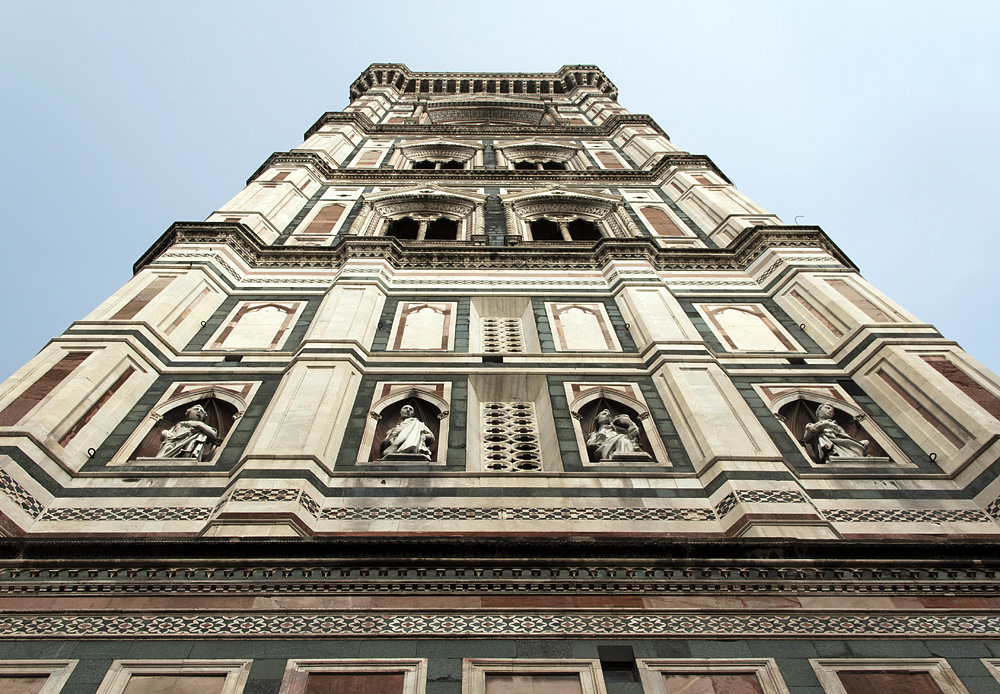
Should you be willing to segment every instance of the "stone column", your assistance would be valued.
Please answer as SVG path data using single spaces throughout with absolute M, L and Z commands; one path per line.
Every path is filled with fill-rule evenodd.
M 476 203 L 473 213 L 473 233 L 477 235 L 481 235 L 485 234 L 485 224 L 484 203 Z
M 351 225 L 343 235 L 358 235 L 365 232 L 370 222 L 373 210 L 372 203 L 365 201 Z

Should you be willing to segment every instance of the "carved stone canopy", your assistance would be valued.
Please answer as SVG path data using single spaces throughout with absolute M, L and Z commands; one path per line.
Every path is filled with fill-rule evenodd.
M 539 125 L 546 111 L 545 104 L 540 101 L 533 101 L 525 99 L 513 99 L 498 97 L 480 97 L 471 99 L 465 96 L 456 98 L 434 99 L 427 103 L 426 109 L 432 123 L 501 123 L 531 125 Z
M 363 196 L 364 202 L 370 203 L 379 215 L 389 218 L 416 213 L 443 215 L 455 218 L 463 218 L 469 216 L 477 206 L 485 204 L 487 196 L 463 191 L 458 191 L 433 184 L 425 186 L 415 186 L 376 193 Z
M 554 219 L 566 216 L 589 218 L 593 220 L 602 219 L 611 213 L 623 201 L 620 196 L 588 191 L 574 190 L 556 186 L 501 197 L 502 202 L 510 205 L 520 218 L 528 220 L 543 217 Z
M 465 144 L 457 142 L 438 139 L 434 140 L 399 144 L 397 148 L 411 161 L 429 160 L 434 161 L 447 161 L 451 160 L 466 161 L 472 159 L 481 147 L 470 143 Z
M 573 158 L 579 150 L 574 146 L 536 140 L 530 140 L 501 145 L 496 147 L 510 161 L 523 161 L 544 160 L 560 162 L 566 162 Z

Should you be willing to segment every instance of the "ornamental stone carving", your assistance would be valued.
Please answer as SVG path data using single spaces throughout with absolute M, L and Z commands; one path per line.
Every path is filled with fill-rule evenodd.
M 640 446 L 639 441 L 640 429 L 628 414 L 613 416 L 610 410 L 605 408 L 598 413 L 594 422 L 594 428 L 588 435 L 586 440 L 587 450 L 592 461 L 649 461 L 651 457 Z
M 411 405 L 404 405 L 400 410 L 399 420 L 395 426 L 388 430 L 381 444 L 380 449 L 383 460 L 401 460 L 423 459 L 428 461 L 432 460 L 432 454 L 429 446 L 435 442 L 435 436 L 427 426 L 416 417 L 414 409 Z
M 825 403 L 818 406 L 816 413 L 816 422 L 806 425 L 803 441 L 813 446 L 819 463 L 825 464 L 829 458 L 853 458 L 870 457 L 867 452 L 870 442 L 866 440 L 857 440 L 849 436 L 841 425 L 834 420 L 834 408 L 830 405 Z
M 199 403 L 185 410 L 185 419 L 162 431 L 162 440 L 155 458 L 187 458 L 203 461 L 210 458 L 215 448 L 217 430 L 204 422 L 208 416 L 207 410 Z

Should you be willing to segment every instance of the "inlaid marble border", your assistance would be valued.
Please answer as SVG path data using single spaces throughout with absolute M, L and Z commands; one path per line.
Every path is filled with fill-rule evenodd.
M 383 612 L 328 613 L 74 614 L 0 615 L 0 638 L 26 638 L 191 637 L 206 638 L 238 636 L 242 637 L 431 636 L 491 637 L 527 635 L 532 636 L 592 636 L 630 638 L 638 636 L 733 637 L 764 636 L 809 636 L 840 637 L 881 636 L 934 638 L 956 636 L 1000 637 L 1000 613 L 951 614 L 849 613 L 779 614 L 743 613 L 709 614 L 618 612 L 603 613 L 587 612 L 538 613 L 510 612 L 387 613 Z

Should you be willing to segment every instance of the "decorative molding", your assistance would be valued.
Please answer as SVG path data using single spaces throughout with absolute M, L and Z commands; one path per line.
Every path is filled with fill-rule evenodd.
M 461 612 L 435 613 L 424 610 L 417 612 L 390 613 L 374 611 L 345 613 L 335 612 L 270 614 L 266 613 L 130 614 L 0 614 L 0 638 L 106 638 L 129 637 L 154 638 L 280 637 L 284 638 L 362 636 L 502 637 L 511 636 L 613 637 L 618 638 L 688 636 L 705 637 L 811 636 L 856 638 L 881 636 L 930 638 L 959 636 L 1000 638 L 1000 613 L 940 613 L 912 614 L 839 612 L 833 613 L 740 613 L 718 614 L 643 612 L 507 612 L 493 613 Z
M 732 491 L 715 506 L 715 511 L 719 518 L 723 518 L 740 503 L 808 503 L 804 496 L 796 490 L 745 490 L 741 489 Z
M 592 507 L 588 508 L 568 507 L 507 507 L 503 508 L 449 507 L 338 507 L 322 509 L 321 519 L 346 520 L 515 520 L 548 521 L 576 521 L 583 520 L 606 521 L 652 521 L 695 522 L 716 521 L 715 514 L 709 508 L 650 508 Z
M 48 508 L 39 520 L 43 522 L 61 522 L 74 521 L 97 522 L 147 521 L 206 521 L 213 514 L 213 508 L 208 507 L 64 507 L 62 508 Z
M 443 172 L 431 169 L 335 168 L 323 157 L 313 152 L 289 151 L 273 153 L 247 180 L 247 186 L 273 167 L 303 166 L 313 170 L 323 183 L 336 182 L 341 185 L 397 185 L 419 181 L 439 181 L 446 178 L 451 185 L 464 187 L 536 185 L 549 182 L 564 182 L 569 184 L 596 183 L 609 187 L 653 185 L 674 169 L 709 170 L 729 181 L 708 156 L 683 153 L 664 153 L 649 169 L 612 169 L 562 170 L 472 169 L 456 169 Z M 419 130 L 392 134 L 397 136 L 405 134 L 443 135 L 462 134 L 479 138 L 514 134 L 510 131 L 503 133 L 491 133 L 475 127 L 468 133 L 442 133 L 437 129 L 445 126 L 419 126 Z M 373 132 L 386 126 L 377 126 Z M 591 138 L 596 133 L 586 133 Z M 402 126 L 387 126 L 393 129 Z M 519 128 L 517 134 L 524 132 Z
M 35 497 L 4 470 L 0 469 L 0 490 L 10 498 L 14 503 L 31 516 L 36 519 L 42 515 L 45 507 Z
M 652 263 L 657 270 L 743 271 L 766 250 L 781 247 L 824 247 L 850 269 L 856 269 L 819 227 L 795 227 L 761 226 L 745 231 L 727 249 L 661 248 L 650 238 L 604 238 L 593 243 L 547 243 L 543 245 L 524 243 L 514 246 L 477 246 L 470 243 L 401 242 L 390 237 L 346 237 L 329 247 L 265 246 L 242 224 L 210 222 L 174 223 L 134 266 L 136 273 L 177 244 L 207 244 L 227 246 L 252 269 L 337 268 L 349 260 L 385 261 L 395 268 L 434 270 L 505 269 L 549 271 L 553 268 L 600 270 L 613 261 L 638 260 Z
M 828 520 L 834 522 L 898 522 L 921 523 L 950 523 L 959 522 L 992 523 L 993 519 L 981 511 L 973 509 L 871 509 L 843 508 L 839 509 L 822 509 L 823 516 Z

